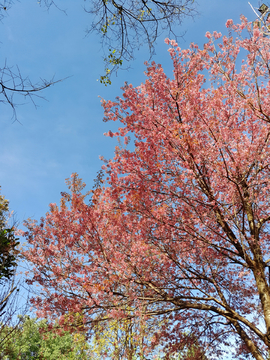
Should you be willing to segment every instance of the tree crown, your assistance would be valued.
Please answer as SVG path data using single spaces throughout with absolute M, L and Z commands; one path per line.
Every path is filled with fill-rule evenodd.
M 126 84 L 123 89 L 123 97 L 113 101 L 103 102 L 106 120 L 121 121 L 121 126 L 116 133 L 108 132 L 109 136 L 122 137 L 127 146 L 131 134 L 135 140 L 133 149 L 117 147 L 114 158 L 105 162 L 103 169 L 106 177 L 92 192 L 91 202 L 87 203 L 81 191 L 81 182 L 75 173 L 69 183 L 72 194 L 63 194 L 60 208 L 52 203 L 48 214 L 40 222 L 28 223 L 27 237 L 31 246 L 23 255 L 34 264 L 33 278 L 28 281 L 39 283 L 43 289 L 33 302 L 42 316 L 65 316 L 71 309 L 83 314 L 83 322 L 85 326 L 112 319 L 131 319 L 139 316 L 146 319 L 165 319 L 169 321 L 156 335 L 156 341 L 164 341 L 168 354 L 182 349 L 195 341 L 209 354 L 220 356 L 227 344 L 229 348 L 232 336 L 235 340 L 235 353 L 240 359 L 249 355 L 258 360 L 264 360 L 270 347 L 270 291 L 268 275 L 269 255 L 270 186 L 269 177 L 270 144 L 269 82 L 270 40 L 243 18 L 241 24 L 235 25 L 231 19 L 227 21 L 229 36 L 222 36 L 216 32 L 206 34 L 208 41 L 201 50 L 193 43 L 189 49 L 181 49 L 174 40 L 167 40 L 174 70 L 172 80 L 166 76 L 161 66 L 153 62 L 146 68 L 147 81 L 138 87 Z M 260 319 L 264 319 L 265 331 L 260 327 Z

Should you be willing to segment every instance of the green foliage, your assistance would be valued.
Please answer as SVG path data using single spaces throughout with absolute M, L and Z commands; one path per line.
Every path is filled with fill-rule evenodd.
M 146 324 L 137 324 L 133 321 L 125 319 L 126 320 L 112 320 L 105 323 L 98 323 L 94 329 L 95 333 L 91 345 L 92 352 L 96 359 L 104 359 L 108 358 L 113 359 L 132 360 L 145 358 L 145 353 L 144 349 L 147 343 L 149 343 L 150 337 L 146 330 Z
M 192 340 L 189 345 L 186 345 L 178 351 L 168 355 L 160 342 L 155 342 L 155 332 L 159 330 L 165 324 L 166 320 L 161 320 L 157 322 L 149 320 L 145 321 L 136 317 L 131 319 L 116 319 L 99 323 L 93 328 L 94 332 L 90 346 L 91 350 L 91 354 L 95 359 L 138 360 L 152 359 L 157 360 L 208 360 L 203 349 L 196 339 L 191 336 Z
M 149 9 L 145 10 L 139 9 L 139 11 L 138 9 L 139 13 L 137 17 L 138 20 L 142 22 L 151 14 L 152 8 L 147 8 Z
M 85 336 L 79 333 L 73 334 L 63 331 L 60 335 L 55 333 L 55 331 L 50 331 L 45 320 L 38 321 L 25 315 L 22 320 L 20 327 L 8 340 L 1 349 L 0 357 L 4 360 L 32 360 L 37 359 L 56 360 L 54 359 L 63 360 L 77 360 L 91 359 L 88 355 L 88 345 L 85 339 Z M 3 337 L 12 330 L 10 327 L 6 327 L 5 331 L 1 332 L 1 337 Z
M 113 66 L 108 66 L 108 56 L 104 57 L 105 65 L 105 74 L 100 77 L 99 81 L 106 86 L 111 84 L 111 74 L 119 69 L 123 59 L 126 63 L 134 58 L 135 51 L 143 45 L 148 45 L 150 57 L 154 54 L 154 49 L 156 40 L 163 30 L 174 35 L 173 29 L 174 25 L 180 24 L 185 16 L 192 16 L 197 13 L 194 4 L 194 0 L 187 0 L 183 1 L 173 0 L 168 1 L 144 0 L 94 0 L 89 1 L 85 0 L 85 2 L 90 4 L 85 7 L 85 11 L 94 15 L 94 20 L 88 31 L 90 32 L 94 31 L 101 35 L 106 54 L 109 48 L 114 48 L 120 55 L 114 59 Z
M 17 252 L 16 248 L 19 243 L 17 240 L 18 240 L 14 235 L 14 230 L 15 229 L 11 228 L 10 229 L 6 229 L 0 230 L 0 279 L 4 277 L 9 279 L 13 275 L 17 262 L 16 256 Z
M 5 196 L 0 195 L 0 279 L 3 277 L 9 280 L 14 273 L 15 268 L 17 264 L 16 260 L 16 256 L 18 252 L 16 248 L 19 243 L 17 238 L 15 236 L 13 227 L 9 228 L 7 222 L 8 224 L 9 212 L 9 202 L 3 197 Z
M 115 56 L 116 52 L 115 48 L 114 50 L 109 49 L 109 53 L 108 57 L 104 58 L 104 62 L 105 61 L 107 66 L 105 69 L 105 75 L 100 76 L 100 83 L 104 84 L 105 86 L 110 85 L 111 85 L 110 74 L 113 69 L 118 67 L 122 65 L 123 61 L 121 58 L 121 53 L 119 53 L 119 56 Z M 108 67 L 109 65 L 111 68 L 111 69 Z
M 106 18 L 106 21 L 101 28 L 101 31 L 103 35 L 106 35 L 108 31 L 109 27 L 109 26 L 114 25 L 115 25 L 115 22 L 116 16 L 117 15 L 113 14 L 112 18 Z
M 9 208 L 9 204 L 8 199 L 7 201 L 3 195 L 0 195 L 0 229 L 1 229 L 6 225 Z M 1 186 L 0 188 L 1 190 Z

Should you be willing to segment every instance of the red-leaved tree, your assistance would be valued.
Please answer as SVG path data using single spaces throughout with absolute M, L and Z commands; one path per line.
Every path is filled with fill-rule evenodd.
M 69 182 L 70 194 L 64 193 L 60 208 L 53 204 L 42 222 L 28 222 L 27 238 L 30 244 L 23 256 L 33 264 L 33 276 L 30 281 L 41 285 L 40 296 L 31 300 L 41 316 L 51 317 L 60 316 L 63 325 L 71 325 L 74 313 L 82 314 L 85 327 L 108 318 L 131 318 L 156 319 L 160 326 L 151 344 L 163 341 L 165 354 L 180 350 L 194 342 L 207 353 L 220 358 L 227 345 L 237 358 L 266 360 L 270 346 L 270 289 L 269 285 L 270 249 L 270 62 L 270 39 L 242 18 L 239 26 L 228 20 L 229 35 L 221 37 L 217 32 L 205 34 L 209 40 L 201 51 L 194 43 L 186 50 L 181 50 L 174 41 L 167 41 L 173 64 L 173 79 L 168 78 L 160 65 L 153 63 L 148 66 L 145 83 L 135 88 L 131 85 L 125 85 L 123 97 L 115 102 L 104 100 L 105 120 L 121 121 L 122 126 L 117 133 L 108 132 L 109 136 L 123 137 L 126 146 L 116 148 L 114 159 L 105 162 L 103 170 L 107 177 L 92 191 L 91 200 L 87 201 L 81 190 L 83 186 L 75 173 Z M 199 354 L 192 351 L 188 357 L 199 359 Z M 128 147 L 130 133 L 135 145 Z

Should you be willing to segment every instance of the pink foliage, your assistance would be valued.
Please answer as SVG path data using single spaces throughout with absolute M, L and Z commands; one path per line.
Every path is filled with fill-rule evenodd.
M 41 316 L 54 317 L 76 311 L 83 312 L 85 326 L 107 317 L 147 316 L 158 319 L 165 318 L 167 326 L 157 335 L 168 345 L 168 352 L 182 347 L 195 339 L 209 352 L 220 356 L 220 349 L 232 340 L 235 345 L 259 360 L 264 359 L 261 353 L 270 347 L 270 289 L 266 274 L 269 261 L 270 177 L 270 90 L 269 73 L 270 39 L 260 36 L 240 37 L 224 36 L 216 51 L 215 39 L 221 38 L 219 33 L 207 34 L 209 41 L 202 50 L 193 44 L 189 49 L 181 50 L 174 41 L 166 40 L 172 47 L 170 51 L 174 69 L 174 78 L 168 78 L 160 65 L 153 62 L 146 71 L 147 79 L 141 86 L 124 85 L 123 97 L 114 102 L 103 102 L 105 120 L 122 122 L 118 133 L 107 132 L 109 136 L 122 136 L 127 145 L 129 133 L 135 140 L 135 150 L 117 148 L 114 158 L 103 165 L 108 184 L 101 184 L 92 192 L 91 203 L 86 202 L 77 175 L 70 182 L 71 194 L 64 194 L 59 208 L 54 205 L 40 223 L 28 224 L 29 231 L 26 235 L 30 245 L 23 255 L 34 265 L 32 283 L 38 283 L 42 288 L 39 296 L 31 300 Z M 234 25 L 231 19 L 225 25 L 238 34 L 251 27 L 244 17 L 240 25 Z M 243 49 L 247 55 L 240 69 L 236 65 Z M 264 320 L 266 332 L 259 325 L 258 319 Z

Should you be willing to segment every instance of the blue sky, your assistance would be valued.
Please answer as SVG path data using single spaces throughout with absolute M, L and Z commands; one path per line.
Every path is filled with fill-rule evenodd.
M 57 0 L 58 5 L 66 10 L 66 14 L 52 7 L 49 12 L 33 0 L 24 0 L 14 4 L 1 24 L 1 52 L 0 67 L 6 60 L 9 66 L 18 65 L 23 76 L 28 76 L 34 82 L 44 78 L 48 80 L 54 76 L 55 80 L 70 77 L 41 93 L 47 100 L 36 99 L 37 110 L 28 99 L 17 98 L 15 102 L 24 104 L 17 107 L 18 123 L 12 120 L 12 111 L 8 106 L 1 104 L 1 140 L 0 163 L 0 183 L 3 195 L 10 200 L 10 209 L 14 210 L 17 220 L 21 223 L 28 217 L 39 218 L 47 212 L 49 203 L 59 201 L 61 192 L 66 190 L 65 179 L 77 171 L 91 189 L 96 174 L 102 164 L 99 158 L 99 154 L 109 158 L 113 156 L 115 140 L 103 136 L 104 132 L 117 125 L 102 122 L 103 112 L 99 97 L 112 100 L 121 94 L 121 88 L 126 80 L 136 86 L 145 80 L 144 72 L 145 68 L 144 61 L 148 59 L 147 47 L 141 49 L 127 71 L 119 70 L 117 77 L 112 77 L 112 85 L 107 87 L 96 81 L 103 72 L 102 50 L 99 36 L 95 33 L 85 37 L 85 30 L 91 22 L 91 16 L 83 11 L 84 2 L 76 0 Z M 191 40 L 201 45 L 206 41 L 205 35 L 206 31 L 219 31 L 226 33 L 225 22 L 229 17 L 236 21 L 242 13 L 252 21 L 254 17 L 247 1 L 239 0 L 198 0 L 197 8 L 200 14 L 193 19 L 186 19 L 181 27 L 175 29 L 177 34 L 187 33 L 179 42 L 182 48 L 188 47 Z M 162 64 L 169 76 L 172 72 L 172 65 L 164 39 L 168 34 L 164 33 L 159 39 L 156 46 L 156 54 L 153 59 Z

